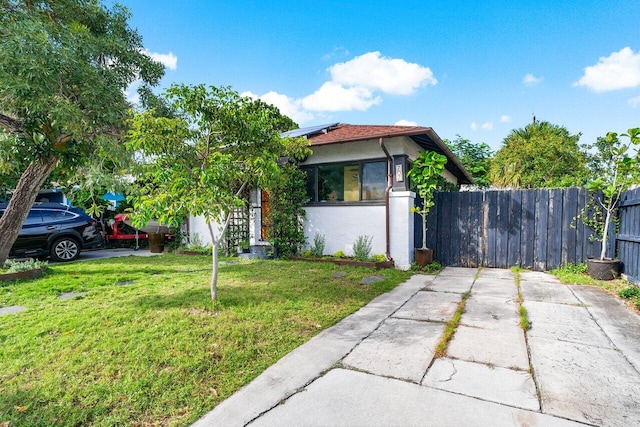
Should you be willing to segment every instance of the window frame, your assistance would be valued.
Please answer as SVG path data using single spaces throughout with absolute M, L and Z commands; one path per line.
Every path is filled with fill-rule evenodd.
M 388 159 L 384 158 L 375 158 L 377 159 L 348 160 L 332 162 L 318 163 L 306 165 L 300 165 L 300 169 L 304 171 L 308 175 L 311 170 L 313 174 L 313 180 L 315 200 L 308 201 L 304 206 L 342 206 L 365 205 L 385 205 L 385 198 L 374 200 L 363 200 L 363 179 L 364 165 L 371 163 L 384 163 L 385 173 L 384 188 L 386 189 L 388 185 L 388 176 L 389 170 Z M 358 188 L 359 197 L 357 201 L 340 201 L 318 200 L 318 179 L 319 175 L 317 167 L 342 165 L 346 166 L 351 164 L 357 164 L 359 169 Z

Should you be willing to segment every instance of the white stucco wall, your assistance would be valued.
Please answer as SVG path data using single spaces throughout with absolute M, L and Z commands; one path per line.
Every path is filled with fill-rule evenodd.
M 380 205 L 372 206 L 328 206 L 305 206 L 306 215 L 304 229 L 309 247 L 313 245 L 313 240 L 316 233 L 324 235 L 325 239 L 325 254 L 331 255 L 340 250 L 344 251 L 348 256 L 353 254 L 352 245 L 360 235 L 372 236 L 372 254 L 385 254 L 385 207 Z

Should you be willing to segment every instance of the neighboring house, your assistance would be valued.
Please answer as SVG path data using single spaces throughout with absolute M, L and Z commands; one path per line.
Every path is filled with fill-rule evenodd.
M 385 254 L 394 260 L 397 268 L 408 269 L 413 261 L 414 247 L 414 215 L 411 210 L 417 196 L 412 192 L 405 173 L 421 151 L 430 150 L 446 155 L 449 160 L 443 175 L 447 180 L 455 184 L 470 184 L 474 181 L 458 160 L 431 128 L 412 126 L 372 126 L 334 123 L 286 132 L 285 136 L 297 137 L 304 136 L 310 140 L 313 153 L 299 166 L 307 172 L 307 190 L 310 200 L 305 206 L 306 216 L 304 228 L 307 241 L 312 245 L 315 234 L 322 234 L 325 238 L 325 254 L 332 254 L 339 250 L 352 255 L 352 245 L 359 236 L 372 236 L 372 254 Z M 263 215 L 268 209 L 268 193 L 255 189 L 251 193 L 251 212 L 249 224 L 250 245 L 266 245 L 266 231 L 262 226 Z M 191 218 L 188 225 L 190 233 L 198 233 L 201 239 L 208 244 L 208 234 L 202 218 Z

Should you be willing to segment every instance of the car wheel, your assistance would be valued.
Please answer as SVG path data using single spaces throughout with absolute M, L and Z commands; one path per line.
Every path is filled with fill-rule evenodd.
M 54 261 L 65 262 L 72 261 L 78 258 L 80 254 L 80 247 L 78 243 L 74 238 L 68 237 L 63 237 L 56 240 L 52 246 L 50 253 L 51 257 Z

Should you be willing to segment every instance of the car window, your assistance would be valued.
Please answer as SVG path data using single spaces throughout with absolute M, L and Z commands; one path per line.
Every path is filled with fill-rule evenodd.
M 74 219 L 75 215 L 69 212 L 56 210 L 46 210 L 41 212 L 45 222 L 60 221 Z
M 30 211 L 28 215 L 23 224 L 24 225 L 31 225 L 38 224 L 42 223 L 42 216 L 40 212 L 41 211 Z

